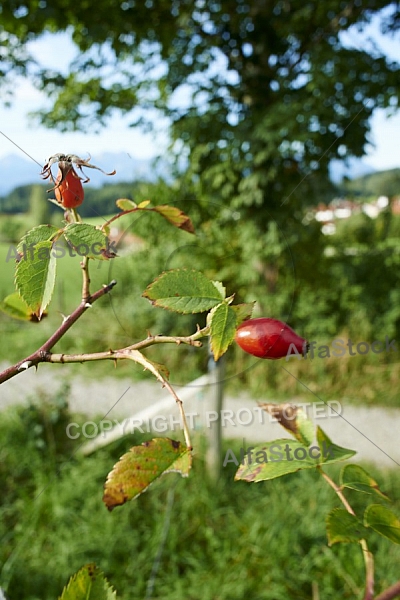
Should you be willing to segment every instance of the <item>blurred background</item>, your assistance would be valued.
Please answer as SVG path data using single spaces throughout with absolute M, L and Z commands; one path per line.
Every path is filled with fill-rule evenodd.
M 350 407 L 398 408 L 400 323 L 400 127 L 399 102 L 400 16 L 398 3 L 380 1 L 220 0 L 153 0 L 71 5 L 58 1 L 4 1 L 0 10 L 0 298 L 14 292 L 15 247 L 27 230 L 41 223 L 61 224 L 64 213 L 51 203 L 39 174 L 46 159 L 57 152 L 78 154 L 107 171 L 118 170 L 113 178 L 90 172 L 80 213 L 86 222 L 98 225 L 115 212 L 118 197 L 178 206 L 192 218 L 197 236 L 173 228 L 156 214 L 125 217 L 109 233 L 118 245 L 118 259 L 91 265 L 92 290 L 115 278 L 119 284 L 54 349 L 70 354 L 122 347 L 155 333 L 188 335 L 205 322 L 198 316 L 179 316 L 154 307 L 140 295 L 162 270 L 192 267 L 223 283 L 238 302 L 256 302 L 254 314 L 284 320 L 300 335 L 330 348 L 334 338 L 368 343 L 395 339 L 397 351 L 338 356 L 317 356 L 311 361 L 261 361 L 232 346 L 227 353 L 224 380 L 225 393 L 242 393 L 254 400 L 337 400 Z M 9 590 L 10 598 L 49 598 L 60 592 L 69 575 L 86 561 L 96 560 L 112 579 L 122 598 L 242 598 L 246 593 L 256 599 L 311 598 L 316 573 L 324 572 L 323 598 L 353 598 L 362 593 L 362 568 L 354 575 L 359 550 L 328 549 L 324 536 L 324 513 L 332 498 L 321 489 L 321 502 L 313 499 L 315 482 L 312 475 L 252 486 L 236 483 L 225 468 L 218 484 L 208 485 L 205 465 L 200 462 L 192 483 L 178 481 L 168 518 L 176 511 L 153 590 L 148 589 L 151 567 L 163 536 L 163 516 L 159 509 L 169 492 L 165 481 L 133 505 L 106 515 L 101 504 L 101 486 L 109 464 L 130 446 L 126 440 L 85 460 L 67 461 L 71 448 L 60 424 L 70 421 L 68 385 L 49 398 L 44 391 L 32 396 L 30 383 L 22 387 L 15 402 L 28 402 L 30 416 L 13 406 L 4 418 L 4 463 L 0 470 L 4 491 L 0 585 Z M 38 324 L 14 320 L 0 312 L 2 367 L 36 350 L 80 301 L 80 258 L 64 257 L 58 261 L 56 286 L 48 317 Z M 172 382 L 182 386 L 208 371 L 208 350 L 157 347 L 148 350 L 148 357 L 169 367 Z M 148 378 L 146 373 L 122 362 L 115 371 L 112 364 L 71 365 L 66 375 L 49 366 L 49 378 L 70 381 L 79 374 L 87 379 L 81 398 L 93 378 L 112 389 L 111 377 Z M 400 555 L 391 550 L 390 565 L 377 562 L 380 585 L 392 581 Z M 288 527 L 288 514 L 280 524 L 279 507 L 271 508 L 283 496 L 299 529 Z M 399 478 L 382 471 L 387 486 L 399 497 Z M 133 526 L 141 549 L 126 542 L 126 531 Z M 51 577 L 47 572 L 46 552 L 57 560 Z M 34 490 L 56 488 L 56 479 L 61 486 L 33 501 Z M 155 514 L 138 535 L 139 516 Z M 55 537 L 42 529 L 53 514 Z M 213 564 L 221 575 L 211 582 L 207 573 Z M 385 558 L 386 546 L 380 540 L 375 546 Z M 228 582 L 223 569 L 236 565 Z M 95 542 L 94 531 L 101 531 L 104 542 Z M 202 492 L 189 500 L 188 488 Z M 283 535 L 278 549 L 272 541 Z M 27 542 L 35 532 L 35 546 Z M 113 527 L 122 527 L 119 539 Z

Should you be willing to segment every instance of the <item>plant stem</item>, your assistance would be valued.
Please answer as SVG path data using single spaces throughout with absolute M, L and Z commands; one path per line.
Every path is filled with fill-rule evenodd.
M 372 553 L 368 549 L 367 543 L 365 539 L 361 539 L 359 542 L 362 549 L 366 573 L 366 579 L 365 592 L 363 600 L 373 600 L 374 588 L 374 562 Z M 340 487 L 322 470 L 321 466 L 319 466 L 318 470 L 323 477 L 334 490 L 340 499 L 346 509 L 351 515 L 356 516 L 354 511 L 345 497 Z
M 93 303 L 106 294 L 110 292 L 117 282 L 113 279 L 109 284 L 104 286 L 84 301 L 65 319 L 61 325 L 43 345 L 32 354 L 0 373 L 0 384 L 10 379 L 18 374 L 22 371 L 37 365 L 42 362 L 47 362 L 46 357 L 51 349 L 65 334 L 72 326 Z
M 160 372 L 152 362 L 147 359 L 137 350 L 133 350 L 129 349 L 126 353 L 118 351 L 115 358 L 128 358 L 142 365 L 153 373 L 158 380 L 162 383 L 163 387 L 166 387 L 177 403 L 181 416 L 185 439 L 187 450 L 192 451 L 192 446 L 190 438 L 189 429 L 186 419 L 186 416 L 184 411 L 182 402 L 171 385 L 167 380 Z
M 87 256 L 85 256 L 82 261 L 81 264 L 83 281 L 82 284 L 82 302 L 86 303 L 88 299 L 90 296 L 90 285 L 89 266 L 89 262 Z
M 392 600 L 392 599 L 400 596 L 400 581 L 399 581 L 394 584 L 385 590 L 374 599 L 376 600 Z
M 348 512 L 354 516 L 356 516 L 355 513 L 340 489 L 332 479 L 324 472 L 320 466 L 319 465 L 318 470 L 328 483 L 334 490 L 342 502 Z
M 365 589 L 364 600 L 373 600 L 374 592 L 374 560 L 373 555 L 368 549 L 367 543 L 365 539 L 361 539 L 360 543 L 363 553 L 364 560 L 366 571 L 366 582 Z
M 197 347 L 201 347 L 203 343 L 192 339 L 192 336 L 176 338 L 161 335 L 156 337 L 151 336 L 142 341 L 127 347 L 115 350 L 111 349 L 103 352 L 75 354 L 70 355 L 61 353 L 56 354 L 48 352 L 43 356 L 40 362 L 54 363 L 58 364 L 79 363 L 90 362 L 104 360 L 110 360 L 127 359 L 130 351 L 138 351 L 142 349 L 158 343 L 174 343 L 179 344 L 183 343 Z

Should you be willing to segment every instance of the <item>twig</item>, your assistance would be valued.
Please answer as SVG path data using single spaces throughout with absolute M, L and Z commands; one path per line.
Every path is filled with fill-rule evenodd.
M 85 256 L 82 261 L 81 264 L 83 280 L 82 285 L 82 301 L 86 303 L 87 302 L 89 297 L 90 297 L 90 286 L 89 265 L 89 261 L 87 256 Z
M 372 553 L 368 549 L 367 543 L 365 539 L 361 539 L 360 543 L 363 553 L 364 560 L 366 572 L 366 579 L 364 599 L 362 600 L 373 600 L 374 594 L 374 558 Z
M 126 352 L 117 351 L 115 354 L 115 358 L 128 358 L 142 365 L 147 369 L 151 371 L 155 376 L 170 393 L 177 403 L 181 416 L 185 439 L 186 445 L 189 451 L 193 450 L 190 439 L 189 428 L 186 420 L 186 416 L 184 411 L 182 402 L 171 385 L 155 366 L 152 362 L 147 359 L 137 350 L 131 350 L 131 349 Z
M 392 599 L 400 596 L 400 581 L 399 581 L 394 584 L 385 590 L 374 599 L 376 600 L 392 600 Z
M 65 319 L 61 325 L 43 345 L 32 354 L 0 373 L 0 384 L 10 379 L 18 374 L 22 371 L 37 365 L 42 362 L 46 362 L 46 356 L 54 346 L 65 334 L 72 326 L 93 303 L 106 294 L 110 292 L 117 282 L 113 279 L 109 284 L 104 286 L 84 301 Z
M 373 600 L 374 588 L 374 562 L 372 553 L 368 549 L 367 543 L 365 539 L 361 539 L 359 542 L 362 549 L 366 572 L 366 579 L 365 592 L 363 600 Z M 354 511 L 348 502 L 339 486 L 322 470 L 321 466 L 318 466 L 318 470 L 323 477 L 334 490 L 342 502 L 346 509 L 351 515 L 356 516 Z
M 195 338 L 201 333 L 197 332 L 191 336 L 182 337 L 162 336 L 164 335 L 148 336 L 146 339 L 129 346 L 119 349 L 93 353 L 71 354 L 45 352 L 39 362 L 62 364 L 90 362 L 104 360 L 130 359 L 129 353 L 137 351 L 159 343 L 174 343 L 178 345 L 183 344 L 199 347 L 203 346 L 201 342 Z
M 342 502 L 348 512 L 354 516 L 356 516 L 355 513 L 340 489 L 332 479 L 324 472 L 320 466 L 316 467 L 320 473 L 334 490 Z

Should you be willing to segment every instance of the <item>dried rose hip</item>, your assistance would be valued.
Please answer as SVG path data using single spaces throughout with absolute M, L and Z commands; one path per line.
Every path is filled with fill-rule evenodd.
M 290 354 L 297 352 L 305 356 L 308 349 L 308 342 L 299 336 L 286 324 L 281 321 L 270 318 L 257 318 L 245 321 L 239 326 L 236 333 L 235 340 L 240 347 L 246 352 L 260 358 L 269 359 L 278 359 L 283 358 Z

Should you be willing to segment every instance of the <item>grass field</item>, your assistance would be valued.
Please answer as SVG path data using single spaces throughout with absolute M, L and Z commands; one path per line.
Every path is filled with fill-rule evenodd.
M 166 475 L 137 499 L 109 513 L 101 501 L 103 484 L 107 474 L 119 457 L 132 445 L 143 441 L 144 436 L 130 436 L 86 458 L 74 457 L 75 443 L 65 437 L 65 424 L 72 418 L 62 406 L 60 396 L 58 404 L 47 409 L 9 410 L 3 414 L 0 426 L 1 451 L 0 482 L 2 491 L 0 529 L 0 583 L 11 599 L 46 600 L 57 598 L 71 575 L 86 563 L 95 562 L 116 588 L 119 599 L 154 598 L 169 600 L 311 600 L 313 586 L 323 600 L 361 599 L 363 592 L 363 560 L 358 546 L 350 544 L 327 545 L 325 519 L 327 512 L 341 504 L 331 488 L 312 470 L 262 483 L 233 482 L 235 466 L 228 464 L 216 486 L 209 481 L 203 458 L 204 444 L 201 438 L 194 440 L 198 451 L 188 480 L 174 474 Z M 375 555 L 377 592 L 396 581 L 399 575 L 400 548 L 372 532 L 368 542 Z M 400 516 L 400 477 L 397 471 L 383 471 L 368 468 L 383 489 L 394 501 L 390 508 Z M 368 500 L 368 495 L 349 492 L 348 497 L 358 512 Z M 331 465 L 328 474 L 337 479 L 339 466 Z M 226 442 L 226 446 L 240 451 L 237 442 Z M 148 585 L 151 578 L 155 589 L 150 597 Z M 153 570 L 159 559 L 158 570 Z
M 204 439 L 195 439 L 197 451 L 192 472 L 187 481 L 172 473 L 159 481 L 137 499 L 109 514 L 101 500 L 105 478 L 115 462 L 129 447 L 146 439 L 141 436 L 131 436 L 84 459 L 75 454 L 76 443 L 65 437 L 66 424 L 81 417 L 71 416 L 63 404 L 65 397 L 61 391 L 48 408 L 10 409 L 0 416 L 0 483 L 2 491 L 0 521 L 0 583 L 11 599 L 44 600 L 57 598 L 71 575 L 86 563 L 95 561 L 115 587 L 120 599 L 207 600 L 309 600 L 316 591 L 323 600 L 362 599 L 364 563 L 359 548 L 350 544 L 327 546 L 325 519 L 328 510 L 341 505 L 332 490 L 311 470 L 268 482 L 253 484 L 234 482 L 234 467 L 228 465 L 217 485 L 210 483 L 204 461 Z M 376 355 L 296 361 L 262 361 L 246 356 L 236 347 L 230 348 L 227 358 L 227 390 L 237 392 L 245 390 L 256 398 L 314 400 L 344 399 L 350 403 L 397 406 L 400 377 L 398 362 Z M 150 323 L 155 334 L 178 324 L 183 332 L 191 333 L 196 322 L 160 311 L 139 296 L 157 274 L 141 255 L 91 263 L 92 290 L 115 278 L 118 282 L 116 293 L 97 302 L 55 348 L 56 352 L 86 352 L 121 347 L 145 336 Z M 39 324 L 15 321 L 0 312 L 1 341 L 0 360 L 17 361 L 39 347 L 80 302 L 81 275 L 78 258 L 65 257 L 58 261 L 58 278 L 49 316 Z M 193 379 L 207 369 L 207 349 L 170 347 L 149 349 L 148 357 L 166 363 L 181 381 Z M 369 542 L 376 557 L 376 592 L 393 583 L 399 576 L 400 547 L 372 533 Z M 67 366 L 72 375 L 78 372 L 99 378 L 109 375 L 140 377 L 140 371 L 125 362 L 116 371 L 111 363 Z M 398 472 L 367 468 L 394 502 L 391 509 L 400 516 L 400 478 Z M 7 261 L 8 245 L 0 243 L 0 297 L 13 293 L 14 260 Z M 350 492 L 356 511 L 369 499 Z M 226 441 L 224 451 L 229 447 L 239 452 L 238 443 Z M 331 466 L 328 473 L 337 478 L 339 467 Z M 149 580 L 155 584 L 150 595 Z M 346 331 L 337 336 L 347 338 Z
M 264 361 L 247 356 L 233 345 L 227 353 L 226 386 L 228 392 L 248 391 L 254 398 L 278 400 L 298 398 L 303 401 L 344 400 L 349 403 L 389 406 L 398 406 L 398 391 L 400 383 L 400 372 L 398 366 L 398 352 L 390 355 L 369 353 L 364 355 L 324 358 L 317 357 L 312 360 L 298 361 L 294 356 L 288 361 Z M 194 331 L 199 318 L 172 314 L 152 306 L 141 295 L 145 288 L 161 272 L 146 262 L 146 251 L 135 255 L 122 256 L 111 261 L 92 261 L 90 265 L 91 289 L 95 290 L 115 278 L 118 283 L 112 294 L 103 298 L 88 311 L 55 348 L 55 352 L 76 353 L 98 351 L 126 346 L 146 337 L 148 329 L 153 333 L 169 333 L 173 327 L 178 335 L 188 335 Z M 81 273 L 79 257 L 66 256 L 57 261 L 57 279 L 48 317 L 38 324 L 14 320 L 0 312 L 0 328 L 4 342 L 0 347 L 0 361 L 17 362 L 41 346 L 61 323 L 63 316 L 71 313 L 81 300 Z M 191 347 L 158 347 L 147 350 L 149 358 L 166 365 L 180 382 L 189 382 L 207 370 L 207 349 L 196 350 Z M 89 377 L 118 376 L 137 378 L 143 377 L 143 371 L 126 362 L 120 362 L 116 370 L 111 363 L 92 363 L 88 365 L 69 365 L 71 375 L 81 373 Z M 15 263 L 9 244 L 0 243 L 0 299 L 14 292 Z M 104 221 L 102 216 L 86 220 L 94 226 Z M 336 335 L 345 340 L 350 335 L 343 330 Z

